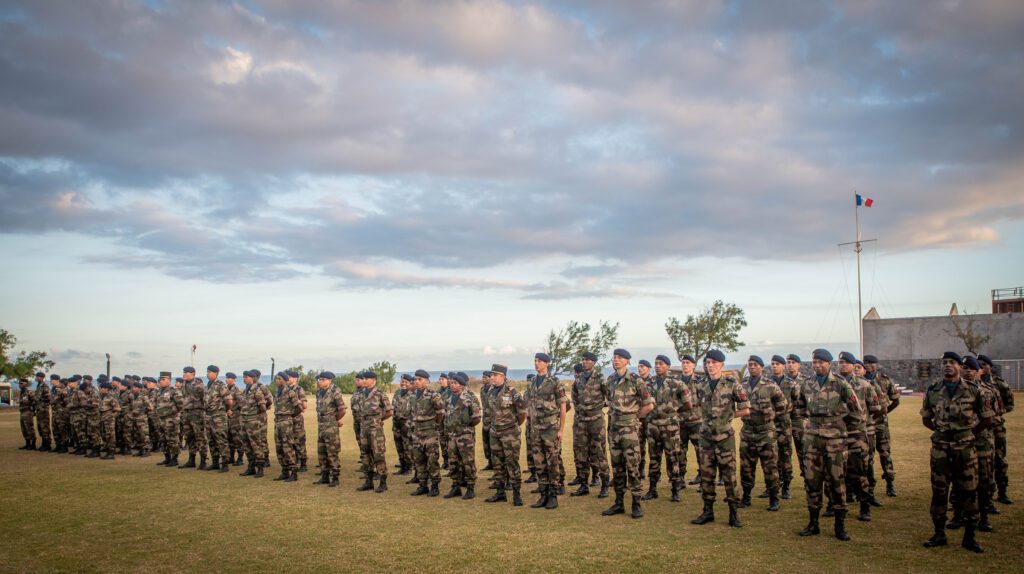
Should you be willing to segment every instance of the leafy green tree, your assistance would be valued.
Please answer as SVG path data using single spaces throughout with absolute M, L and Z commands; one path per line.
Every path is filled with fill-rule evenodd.
M 9 379 L 17 379 L 23 377 L 30 377 L 38 370 L 49 370 L 55 365 L 54 361 L 48 359 L 45 351 L 21 351 L 16 356 L 12 354 L 17 342 L 17 337 L 4 329 L 0 329 L 0 376 Z
M 545 351 L 552 359 L 550 370 L 555 374 L 564 374 L 572 372 L 574 365 L 581 361 L 583 353 L 589 351 L 595 353 L 599 359 L 597 365 L 601 369 L 610 363 L 610 357 L 603 357 L 617 342 L 619 324 L 602 321 L 598 323 L 597 328 L 593 330 L 589 323 L 570 321 L 563 330 L 556 331 L 552 329 L 549 333 Z
M 738 337 L 740 329 L 747 326 L 744 311 L 735 305 L 718 300 L 706 308 L 697 316 L 687 315 L 686 320 L 682 322 L 671 316 L 665 326 L 666 332 L 674 347 L 678 358 L 691 353 L 698 360 L 710 350 L 715 349 L 733 352 L 744 344 Z

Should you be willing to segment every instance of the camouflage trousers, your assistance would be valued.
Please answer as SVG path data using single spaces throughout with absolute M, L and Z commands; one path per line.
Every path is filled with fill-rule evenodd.
M 261 464 L 269 460 L 269 451 L 267 441 L 267 436 L 266 415 L 242 415 L 241 423 L 243 434 L 243 448 L 248 458 L 249 463 L 254 464 L 259 463 Z
M 52 439 L 51 428 L 51 421 L 50 410 L 48 406 L 45 406 L 36 410 L 35 413 L 36 425 L 42 445 L 49 445 Z
M 223 459 L 226 460 L 228 456 L 227 430 L 228 422 L 227 416 L 225 412 L 207 413 L 205 419 L 205 424 L 210 454 L 213 460 Z
M 679 474 L 681 482 L 685 477 L 688 463 L 687 456 L 688 444 L 693 446 L 696 462 L 698 467 L 697 476 L 700 475 L 699 469 L 700 459 L 700 439 L 699 437 L 700 423 L 682 424 L 680 426 L 680 449 L 678 458 Z
M 638 496 L 642 494 L 642 484 L 639 472 L 640 451 L 641 445 L 639 435 L 639 422 L 629 425 L 612 425 L 609 434 L 610 450 L 614 489 L 617 495 L 623 495 L 627 489 L 634 495 Z
M 491 451 L 494 463 L 496 482 L 501 485 L 510 485 L 515 489 L 520 488 L 522 479 L 519 461 L 521 448 L 521 439 L 520 428 L 517 424 L 504 429 L 491 429 L 490 435 Z
M 205 414 L 202 410 L 194 409 L 184 411 L 182 427 L 190 458 L 198 454 L 203 458 L 207 457 L 208 448 L 207 444 L 206 423 Z
M 449 448 L 450 476 L 453 485 L 460 485 L 470 488 L 475 487 L 477 473 L 475 459 L 475 449 L 476 443 L 475 427 L 470 426 L 462 429 L 450 429 L 449 434 Z
M 403 419 L 393 418 L 392 427 L 395 449 L 398 455 L 399 461 L 402 466 L 408 465 L 410 461 L 409 458 L 410 451 L 408 443 L 408 435 L 407 422 Z
M 679 425 L 675 423 L 662 424 L 651 422 L 648 426 L 647 436 L 649 455 L 649 469 L 648 476 L 651 484 L 658 484 L 662 473 L 662 457 L 664 456 L 669 482 L 675 485 L 680 479 L 678 458 L 681 449 Z
M 549 485 L 558 485 L 561 480 L 559 460 L 560 460 L 561 448 L 557 424 L 534 425 L 532 436 L 529 440 L 530 448 L 533 454 L 533 459 L 537 470 L 539 486 L 543 488 Z
M 150 441 L 149 430 L 149 420 L 147 416 L 135 418 L 130 417 L 126 422 L 131 428 L 131 434 L 134 439 L 134 448 L 141 450 L 149 450 L 152 446 Z M 131 448 L 133 443 L 129 442 L 125 446 Z
M 874 441 L 874 436 L 861 432 L 848 432 L 847 445 L 846 474 L 845 479 L 847 490 L 857 497 L 857 500 L 862 501 L 866 500 L 871 485 L 868 474 L 873 452 L 871 446 Z
M 125 408 L 116 418 L 115 429 L 116 440 L 118 448 L 129 448 L 132 444 L 131 424 L 128 420 L 129 414 Z
M 999 488 L 1005 489 L 1008 485 L 1007 441 L 1006 428 L 1004 423 L 994 429 L 995 439 L 995 448 L 994 471 L 995 480 Z
M 777 492 L 779 488 L 778 459 L 778 443 L 775 436 L 774 427 L 769 430 L 757 432 L 741 432 L 741 437 L 739 450 L 740 466 L 740 481 L 744 493 L 749 493 L 755 486 L 756 467 L 760 460 L 766 486 L 769 492 Z
M 35 445 L 36 441 L 36 432 L 34 426 L 34 416 L 32 410 L 25 410 L 20 412 L 20 422 L 22 435 L 24 440 L 31 445 Z
M 446 425 L 443 421 L 439 427 L 439 439 L 441 456 L 446 463 L 449 461 L 449 452 L 448 448 L 449 438 L 449 433 Z
M 295 436 L 292 416 L 283 416 L 285 417 L 275 418 L 275 442 L 277 458 L 283 470 L 289 471 L 297 469 L 297 452 L 295 442 Z
M 527 444 L 526 455 L 528 471 L 532 474 L 537 473 L 537 468 L 535 463 L 533 450 L 529 446 L 532 442 L 533 428 L 531 418 L 528 416 L 526 420 L 525 429 L 525 433 Z
M 874 450 L 877 454 L 882 471 L 881 475 L 884 480 L 891 480 L 895 478 L 894 467 L 891 451 L 891 439 L 889 427 L 887 422 L 883 423 L 876 423 L 875 427 Z M 869 477 L 872 488 L 875 481 L 874 474 L 874 456 L 872 456 L 872 460 Z
M 793 419 L 790 431 L 792 435 L 793 450 L 795 451 L 801 478 L 805 476 L 804 462 L 805 458 L 804 439 L 804 419 Z
M 56 411 L 53 415 L 53 437 L 56 448 L 65 448 L 70 446 L 70 439 L 68 426 L 69 422 L 66 412 L 61 411 Z
M 988 436 L 986 440 L 981 437 L 976 443 L 976 450 L 978 462 L 978 469 L 977 498 L 979 511 L 984 510 L 991 506 L 993 498 L 997 490 L 997 486 L 994 469 L 995 463 L 995 450 L 987 447 L 991 447 L 992 436 Z M 985 446 L 978 445 L 979 442 L 986 442 Z M 992 432 L 990 430 L 983 432 Z
M 417 477 L 421 486 L 427 486 L 429 482 L 433 484 L 439 484 L 441 479 L 440 472 L 440 466 L 438 462 L 439 448 L 439 434 L 436 426 L 421 424 L 423 428 L 414 428 L 413 439 L 413 451 Z
M 583 482 L 587 482 L 592 467 L 602 480 L 608 481 L 610 477 L 607 449 L 607 423 L 603 413 L 592 420 L 585 420 L 585 416 L 573 421 L 574 434 L 573 447 L 576 470 L 576 475 Z
M 780 482 L 785 484 L 789 484 L 793 478 L 793 455 L 791 429 L 782 429 L 776 428 L 777 455 L 777 465 Z
M 803 442 L 805 455 L 804 464 L 805 478 L 805 488 L 807 495 L 807 504 L 810 509 L 821 509 L 823 494 L 827 488 L 832 506 L 835 510 L 846 510 L 845 463 L 848 450 L 844 438 L 827 438 L 805 433 Z
M 164 436 L 177 438 L 181 423 L 179 414 L 161 417 L 161 421 L 164 431 Z M 180 452 L 180 441 L 171 439 L 163 441 L 163 447 L 164 453 L 172 459 L 177 457 Z
M 362 456 L 363 475 L 370 476 L 375 474 L 377 478 L 386 478 L 388 474 L 386 459 L 386 444 L 385 433 L 381 422 L 376 421 L 370 422 L 365 420 L 361 422 L 360 440 L 359 444 Z
M 716 473 L 722 477 L 726 491 L 726 502 L 732 504 L 740 502 L 736 492 L 736 442 L 734 434 L 730 434 L 727 438 L 716 441 L 704 436 L 700 437 L 700 470 L 702 499 L 706 502 L 716 502 Z
M 244 432 L 242 428 L 241 415 L 237 412 L 232 416 L 228 417 L 227 422 L 227 440 L 229 451 L 234 451 L 240 456 L 244 449 L 244 440 L 243 436 Z
M 307 437 L 305 429 L 304 417 L 300 414 L 298 415 L 293 415 L 292 424 L 296 456 L 298 462 L 304 465 L 308 459 L 307 452 Z
M 102 448 L 103 443 L 100 424 L 100 415 L 98 411 L 86 412 L 86 434 L 87 432 L 89 442 L 94 449 Z
M 89 437 L 87 417 L 84 411 L 77 411 L 70 414 L 70 419 L 72 435 L 78 448 L 87 449 L 93 447 Z
M 647 450 L 649 427 L 649 423 L 646 418 L 640 420 L 638 431 L 638 438 L 640 442 L 638 450 L 639 454 L 639 458 L 638 467 L 642 476 L 647 463 Z
M 930 454 L 931 480 L 932 495 L 930 509 L 931 516 L 937 519 L 946 517 L 951 487 L 957 504 L 962 511 L 965 524 L 976 525 L 979 514 L 977 498 L 978 478 L 978 456 L 973 444 L 961 445 L 951 445 L 933 442 Z
M 490 443 L 490 431 L 489 429 L 490 421 L 485 419 L 481 422 L 482 428 L 482 439 L 484 456 L 487 463 L 493 465 Z
M 332 417 L 327 419 L 318 420 L 318 427 L 317 448 L 318 462 L 322 472 L 329 472 L 336 476 L 340 471 L 340 434 L 337 419 Z
M 116 416 L 101 416 L 99 420 L 100 448 L 104 453 L 114 454 L 116 450 Z
M 148 424 L 151 442 L 153 450 L 156 450 L 164 441 L 164 429 L 158 415 L 155 412 L 148 415 Z

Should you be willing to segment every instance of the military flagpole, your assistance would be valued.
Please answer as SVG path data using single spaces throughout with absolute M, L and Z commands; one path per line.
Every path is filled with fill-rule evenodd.
M 863 322 L 862 297 L 861 276 L 861 265 L 860 256 L 863 249 L 862 243 L 877 241 L 876 239 L 862 240 L 859 228 L 859 211 L 860 203 L 857 199 L 858 195 L 855 190 L 855 241 L 837 244 L 841 247 L 848 245 L 854 245 L 854 250 L 856 258 L 857 278 L 857 296 L 858 300 L 857 307 L 858 337 L 859 351 L 859 355 L 863 357 L 864 349 Z

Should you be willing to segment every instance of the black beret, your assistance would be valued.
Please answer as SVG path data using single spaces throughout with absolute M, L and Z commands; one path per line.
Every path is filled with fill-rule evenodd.
M 363 378 L 368 379 L 377 379 L 377 373 L 373 371 L 367 370 L 364 374 Z
M 429 380 L 430 376 L 430 375 L 427 371 L 422 369 L 419 369 L 414 372 L 414 376 L 417 377 L 427 379 Z
M 574 373 L 580 373 L 584 371 L 583 367 L 581 363 L 578 363 L 573 366 Z
M 748 358 L 748 362 L 752 362 L 756 363 L 762 367 L 764 367 L 764 363 L 763 359 L 759 356 L 755 355 L 750 355 Z
M 257 369 L 252 369 L 250 372 L 254 378 L 259 379 L 261 376 L 261 371 Z
M 859 365 L 866 368 L 866 367 L 863 361 L 859 359 L 858 358 L 855 362 L 854 360 L 855 365 Z
M 322 371 L 317 377 L 317 379 L 324 379 L 324 378 L 332 380 L 336 378 L 335 374 L 333 372 L 329 371 Z
M 857 363 L 857 357 L 848 351 L 844 351 L 839 353 L 839 360 L 844 361 L 850 363 Z
M 132 379 L 136 381 L 137 381 L 141 380 L 139 375 L 132 375 Z
M 134 382 L 133 385 L 134 388 L 143 389 L 144 387 L 143 383 L 139 382 Z M 151 379 L 147 377 L 148 378 L 146 379 L 151 381 Z
M 441 372 L 438 377 L 439 381 L 441 379 L 448 379 L 448 373 L 445 372 Z
M 787 356 L 787 360 L 792 360 L 798 363 L 802 362 L 800 357 L 798 355 L 794 354 L 790 354 Z
M 176 383 L 183 383 L 184 381 L 184 379 L 180 377 L 176 377 L 175 380 Z
M 120 383 L 121 382 L 121 378 L 114 376 L 113 378 L 112 376 L 111 382 L 116 382 Z
M 652 367 L 651 363 L 647 360 L 645 359 L 641 359 L 638 363 L 638 365 L 643 365 L 649 368 L 653 368 Z
M 35 373 L 35 377 L 45 377 L 45 373 L 44 373 L 40 371 Z
M 79 383 L 78 387 L 80 390 L 84 390 L 90 386 L 90 382 L 83 379 L 82 382 Z
M 772 356 L 770 362 L 773 363 L 777 363 L 781 365 L 785 365 L 786 363 L 786 359 L 780 355 L 777 354 Z
M 225 379 L 238 379 L 237 375 L 233 372 L 227 372 L 225 375 Z
M 298 378 L 300 377 L 299 373 L 293 370 L 288 370 L 284 372 L 287 377 L 292 378 Z
M 105 374 L 100 373 L 97 377 L 96 379 L 99 383 L 99 381 L 108 381 L 109 377 Z
M 172 373 L 169 371 L 160 371 L 159 376 L 161 378 L 167 377 L 168 378 L 172 377 Z
M 963 363 L 964 367 L 975 370 L 981 370 L 981 366 L 975 357 L 971 356 L 967 356 L 963 358 Z
M 456 373 L 454 372 L 448 372 L 447 375 L 448 379 L 452 379 L 454 378 Z
M 109 390 L 112 388 L 112 384 L 110 382 L 104 381 L 99 383 L 99 388 L 101 389 L 105 389 Z
M 482 376 L 484 377 L 488 377 L 492 375 L 492 372 L 488 370 L 486 370 L 482 372 Z
M 492 364 L 491 370 L 493 374 L 498 374 L 507 375 L 508 367 L 504 365 L 500 364 Z
M 680 361 L 688 361 L 695 364 L 697 362 L 693 356 L 689 354 L 684 354 L 680 359 Z
M 143 377 L 142 381 L 156 383 L 157 381 L 154 377 L 150 377 L 146 376 L 148 377 Z
M 988 356 L 983 354 L 979 354 L 977 358 L 978 361 L 991 367 L 993 366 L 993 362 Z
M 597 361 L 598 360 L 597 355 L 592 352 L 587 351 L 582 354 L 581 358 L 585 360 Z
M 92 381 L 93 379 L 94 378 L 90 375 L 87 374 L 82 377 L 83 382 L 84 381 Z
M 407 374 L 402 374 L 401 379 L 406 381 L 411 382 L 415 379 L 414 378 L 413 376 L 406 373 Z
M 462 372 L 458 372 L 452 379 L 461 385 L 467 385 L 469 380 L 468 375 Z
M 958 363 L 962 363 L 962 358 L 957 352 L 948 351 L 943 354 L 942 358 L 943 360 L 947 359 L 951 359 Z
M 673 365 L 672 364 L 671 360 L 668 356 L 661 354 L 660 354 L 656 356 L 655 361 L 660 361 L 664 363 L 669 366 Z
M 220 371 L 219 367 L 215 365 L 210 365 L 205 369 L 209 372 L 212 372 L 219 373 Z
M 705 356 L 706 359 L 713 360 L 724 363 L 725 361 L 725 356 L 723 352 L 716 349 L 714 349 L 707 352 Z
M 863 360 L 864 364 L 865 363 L 877 364 L 879 362 L 876 356 L 868 354 L 869 355 L 864 355 Z
M 613 350 L 613 356 L 618 356 L 627 360 L 631 360 L 631 354 L 627 350 L 620 348 Z
M 194 367 L 190 366 L 187 366 L 183 368 L 183 373 L 192 373 L 194 374 L 196 372 Z
M 812 356 L 814 359 L 827 362 L 831 362 L 833 359 L 833 355 L 826 349 L 819 348 L 813 351 Z
M 52 374 L 50 377 L 50 380 L 60 380 L 60 376 L 56 374 Z
M 539 352 L 535 354 L 535 359 L 537 359 L 543 362 L 550 363 L 551 361 L 551 357 L 547 353 L 541 352 Z

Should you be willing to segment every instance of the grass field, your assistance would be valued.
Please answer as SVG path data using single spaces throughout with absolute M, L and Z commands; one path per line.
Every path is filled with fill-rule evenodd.
M 560 508 L 554 511 L 484 503 L 486 479 L 476 500 L 411 497 L 402 477 L 392 476 L 387 494 L 356 493 L 356 448 L 349 424 L 342 429 L 342 484 L 338 489 L 311 485 L 317 477 L 313 469 L 289 485 L 269 480 L 280 470 L 275 461 L 267 479 L 239 478 L 240 469 L 226 474 L 170 469 L 154 466 L 163 457 L 125 458 L 110 461 L 16 450 L 22 443 L 15 409 L 0 411 L 0 472 L 5 498 L 0 524 L 6 542 L 0 549 L 0 572 L 59 571 L 411 571 L 522 572 L 549 571 L 634 572 L 872 572 L 1011 572 L 1024 557 L 1024 494 L 1019 477 L 1024 471 L 1022 411 L 1009 414 L 1011 493 L 1019 500 L 992 519 L 997 532 L 978 536 L 987 553 L 977 556 L 959 548 L 960 530 L 952 534 L 950 547 L 926 551 L 920 544 L 931 534 L 929 515 L 928 436 L 917 415 L 921 399 L 907 396 L 891 419 L 899 498 L 882 498 L 886 508 L 876 509 L 871 524 L 849 520 L 852 542 L 842 543 L 831 536 L 831 520 L 823 519 L 823 535 L 804 539 L 795 535 L 807 521 L 801 480 L 794 481 L 794 497 L 777 513 L 765 512 L 763 499 L 741 513 L 744 529 L 727 528 L 725 504 L 717 504 L 718 522 L 702 527 L 688 523 L 702 508 L 695 487 L 685 489 L 682 503 L 669 503 L 666 496 L 645 505 L 645 519 L 600 516 L 610 499 L 560 497 Z M 315 463 L 315 420 L 306 414 L 311 468 Z M 571 436 L 568 432 L 563 454 L 571 477 Z M 393 448 L 388 424 L 388 449 Z M 691 452 L 689 476 L 695 465 Z M 397 461 L 391 449 L 389 465 Z

